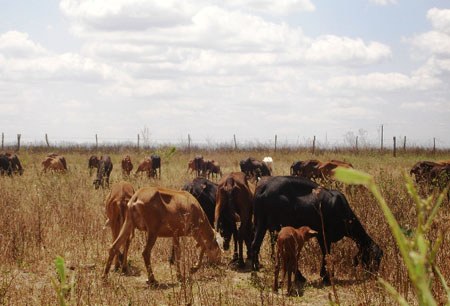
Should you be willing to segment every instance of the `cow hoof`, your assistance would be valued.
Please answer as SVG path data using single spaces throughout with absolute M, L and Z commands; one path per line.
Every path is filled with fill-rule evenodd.
M 329 286 L 331 285 L 331 281 L 330 281 L 329 277 L 324 277 L 322 280 L 323 285 L 325 286 Z
M 198 265 L 193 265 L 195 266 L 191 267 L 190 272 L 193 273 L 197 272 L 199 270 L 200 266 Z

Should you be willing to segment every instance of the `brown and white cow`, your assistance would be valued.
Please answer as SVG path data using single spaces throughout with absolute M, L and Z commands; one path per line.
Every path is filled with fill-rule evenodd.
M 107 221 L 105 226 L 111 226 L 112 236 L 113 243 L 117 238 L 119 234 L 121 228 L 125 220 L 127 209 L 127 204 L 133 195 L 135 191 L 133 187 L 130 183 L 123 181 L 112 185 L 111 190 L 105 202 L 105 212 L 107 217 Z M 122 258 L 127 256 L 126 255 L 118 254 L 120 255 L 115 257 L 115 268 L 118 269 L 121 263 L 125 273 L 127 266 L 126 262 L 122 264 Z M 130 242 L 128 239 L 126 248 L 124 249 L 128 251 L 128 246 Z
M 121 164 L 122 172 L 123 176 L 129 176 L 133 168 L 133 165 L 131 161 L 131 157 L 129 155 L 125 155 L 122 159 Z
M 320 163 L 317 167 L 318 170 L 322 179 L 325 180 L 329 180 L 333 177 L 335 169 L 338 167 L 349 168 L 353 168 L 353 164 L 344 161 L 336 160 L 332 160 L 326 162 Z
M 49 171 L 56 172 L 65 172 L 67 169 L 67 164 L 65 159 L 64 156 L 59 155 L 55 153 L 50 153 L 44 160 L 41 164 L 42 164 L 44 173 L 45 172 Z
M 147 239 L 143 254 L 144 262 L 147 270 L 148 278 L 147 283 L 153 285 L 157 284 L 150 262 L 151 251 L 158 237 L 172 237 L 175 250 L 175 258 L 178 278 L 182 278 L 180 267 L 180 252 L 179 237 L 187 236 L 191 236 L 196 240 L 197 244 L 201 248 L 199 260 L 194 267 L 196 270 L 200 265 L 205 251 L 210 260 L 216 263 L 220 261 L 221 251 L 215 236 L 215 232 L 209 223 L 206 215 L 195 197 L 188 192 L 168 189 L 157 187 L 145 187 L 138 190 L 128 202 L 125 220 L 119 235 L 109 250 L 109 256 L 104 271 L 103 277 L 106 278 L 109 272 L 114 257 L 118 254 L 119 250 L 130 238 L 135 228 L 147 232 Z M 127 262 L 125 256 L 128 252 L 124 251 L 123 265 Z
M 278 235 L 277 244 L 277 252 L 274 273 L 274 281 L 273 290 L 278 291 L 278 277 L 281 265 L 282 275 L 282 279 L 280 283 L 283 284 L 285 279 L 286 273 L 288 278 L 287 285 L 287 294 L 290 295 L 292 287 L 292 275 L 296 273 L 298 269 L 298 262 L 300 258 L 300 254 L 305 242 L 311 238 L 316 236 L 318 232 L 313 230 L 307 226 L 303 226 L 299 228 L 295 228 L 290 226 L 286 226 L 281 229 Z

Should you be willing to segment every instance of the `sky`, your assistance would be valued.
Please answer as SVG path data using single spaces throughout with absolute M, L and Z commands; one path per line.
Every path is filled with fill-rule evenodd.
M 100 142 L 136 141 L 137 135 L 153 144 L 186 142 L 188 135 L 197 144 L 229 143 L 235 134 L 238 142 L 273 142 L 275 134 L 281 145 L 308 144 L 315 135 L 319 145 L 352 144 L 357 135 L 361 144 L 378 144 L 383 126 L 384 144 L 389 145 L 394 136 L 402 141 L 406 135 L 408 144 L 431 146 L 434 138 L 437 147 L 450 148 L 450 2 L 446 0 L 352 0 L 329 1 L 321 0 L 186 0 L 182 1 L 118 0 L 0 0 L 0 129 L 5 135 L 5 141 L 13 142 L 19 132 L 24 142 L 42 142 L 46 133 L 52 144 L 67 142 L 94 142 L 96 133 Z

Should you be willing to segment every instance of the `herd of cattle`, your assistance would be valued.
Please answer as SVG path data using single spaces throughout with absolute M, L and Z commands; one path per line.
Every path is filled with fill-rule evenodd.
M 274 291 L 278 289 L 278 275 L 280 268 L 283 272 L 282 282 L 288 276 L 288 294 L 292 290 L 291 274 L 295 275 L 295 282 L 304 282 L 305 278 L 298 268 L 299 254 L 304 242 L 313 237 L 317 238 L 322 254 L 320 274 L 324 283 L 330 282 L 325 262 L 325 255 L 331 252 L 331 244 L 349 236 L 356 244 L 358 251 L 353 262 L 372 272 L 378 271 L 384 252 L 368 234 L 352 210 L 343 192 L 322 187 L 319 183 L 330 179 L 337 167 L 353 167 L 350 163 L 336 160 L 321 162 L 317 160 L 295 161 L 290 168 L 290 176 L 273 176 L 273 160 L 269 156 L 260 161 L 250 157 L 240 161 L 240 171 L 223 176 L 218 161 L 204 159 L 199 155 L 188 163 L 188 170 L 197 176 L 179 190 L 156 187 L 144 187 L 136 191 L 130 182 L 123 181 L 113 184 L 105 204 L 107 223 L 111 228 L 113 241 L 103 274 L 106 279 L 114 260 L 114 267 L 125 272 L 128 267 L 127 254 L 135 229 L 147 232 L 147 239 L 143 254 L 149 285 L 157 284 L 150 262 L 151 252 L 157 237 L 173 237 L 172 259 L 176 265 L 177 275 L 181 279 L 179 237 L 192 235 L 200 249 L 199 261 L 193 267 L 194 271 L 200 267 L 204 254 L 213 262 L 220 262 L 221 247 L 227 251 L 234 240 L 233 261 L 240 268 L 245 268 L 244 243 L 246 250 L 246 257 L 251 263 L 252 270 L 259 271 L 260 249 L 267 230 L 271 236 L 272 255 L 275 259 Z M 450 181 L 450 161 L 431 162 L 422 161 L 413 166 L 410 172 L 418 183 L 428 183 L 447 188 Z M 95 188 L 109 186 L 109 178 L 113 165 L 109 156 L 90 156 L 88 163 L 89 170 L 97 169 L 97 175 L 94 182 Z M 13 154 L 0 154 L 0 172 L 11 176 L 16 173 L 21 175 L 24 171 L 17 155 Z M 144 159 L 139 165 L 135 173 L 145 172 L 148 177 L 161 178 L 161 158 L 155 154 Z M 43 171 L 63 172 L 67 170 L 67 163 L 63 156 L 51 153 L 42 161 Z M 130 156 L 126 154 L 121 161 L 122 172 L 125 178 L 131 174 L 133 167 Z M 208 179 L 212 176 L 221 175 L 217 183 Z M 219 242 L 216 230 L 223 239 L 223 246 Z M 275 242 L 277 251 L 275 256 Z

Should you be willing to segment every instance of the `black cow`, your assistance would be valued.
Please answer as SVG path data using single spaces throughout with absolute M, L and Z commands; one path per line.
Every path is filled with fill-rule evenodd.
M 95 189 L 98 189 L 101 185 L 103 189 L 105 187 L 105 183 L 106 181 L 106 186 L 109 187 L 109 180 L 110 174 L 113 168 L 113 165 L 110 157 L 108 156 L 101 156 L 98 163 L 97 174 L 97 176 L 93 183 L 95 187 Z
M 285 176 L 281 177 L 267 177 L 260 182 L 256 189 L 254 200 L 254 217 L 256 229 L 255 237 L 252 243 L 252 252 L 253 256 L 252 267 L 255 271 L 259 269 L 259 261 L 258 256 L 263 239 L 267 230 L 278 231 L 284 226 L 292 226 L 297 228 L 301 226 L 307 226 L 318 232 L 317 238 L 323 255 L 320 274 L 323 279 L 324 283 L 329 283 L 329 277 L 325 267 L 325 255 L 331 251 L 331 243 L 339 241 L 345 236 L 355 241 L 359 250 L 355 263 L 361 261 L 365 268 L 371 271 L 377 271 L 383 254 L 382 250 L 369 236 L 351 209 L 349 204 L 343 194 L 338 191 L 324 189 L 314 182 L 301 177 L 294 177 Z M 301 272 L 297 270 L 296 281 L 305 281 Z M 323 227 L 326 233 L 322 232 Z
M 293 176 L 299 176 L 301 172 L 302 166 L 302 161 L 294 161 L 291 166 L 290 169 L 290 175 Z
M 263 176 L 270 176 L 271 174 L 270 170 L 267 164 L 264 162 L 259 161 L 252 157 L 240 161 L 240 166 L 241 172 L 245 173 L 247 177 L 254 177 L 257 179 L 261 178 Z
M 97 168 L 98 170 L 99 161 L 98 157 L 94 155 L 91 155 L 88 161 L 88 167 L 90 175 L 92 175 L 92 172 L 94 168 Z
M 151 171 L 150 175 L 155 178 L 161 178 L 161 158 L 159 155 L 153 154 L 150 156 L 152 163 Z
M 0 172 L 3 176 L 6 172 L 7 175 L 12 176 L 13 173 L 16 174 L 22 175 L 24 170 L 23 169 L 17 154 L 6 153 L 4 154 L 0 154 Z
M 198 201 L 205 212 L 210 223 L 213 228 L 214 226 L 214 220 L 216 200 L 217 184 L 214 183 L 202 177 L 198 177 L 193 179 L 193 181 L 184 185 L 182 189 L 183 190 L 187 191 L 193 195 Z
M 5 154 L 0 154 L 0 174 L 3 175 L 6 173 L 8 176 L 12 176 L 12 166 L 8 156 L 4 155 Z
M 197 176 L 203 175 L 205 171 L 205 164 L 204 159 L 202 155 L 196 155 L 194 158 L 194 165 Z

